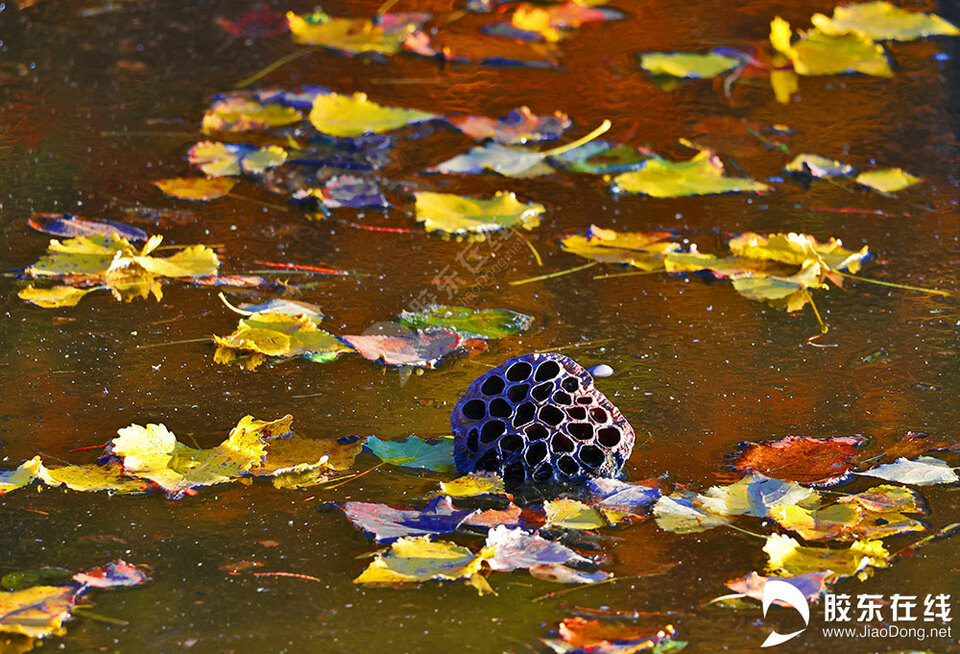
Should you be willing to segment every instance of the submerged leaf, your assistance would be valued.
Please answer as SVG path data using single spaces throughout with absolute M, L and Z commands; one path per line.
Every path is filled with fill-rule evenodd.
M 661 629 L 620 622 L 602 621 L 580 617 L 565 618 L 559 625 L 558 632 L 566 646 L 574 648 L 570 654 L 630 654 L 649 651 L 655 654 L 678 651 L 686 645 L 680 641 L 672 641 L 675 631 L 670 624 Z M 549 646 L 551 641 L 546 641 Z
M 829 574 L 824 572 L 812 572 L 790 577 L 765 577 L 754 571 L 741 578 L 730 580 L 725 585 L 735 593 L 716 598 L 712 602 L 722 600 L 748 597 L 762 602 L 764 589 L 767 581 L 774 580 L 789 583 L 797 588 L 810 601 L 816 601 L 828 587 L 826 581 Z M 773 603 L 779 605 L 786 605 L 778 600 Z
M 455 510 L 449 497 L 438 497 L 430 502 L 424 509 L 396 509 L 382 504 L 363 502 L 346 502 L 338 505 L 350 521 L 367 535 L 378 542 L 392 542 L 402 537 L 440 535 L 456 531 L 464 520 L 480 512 L 467 510 Z
M 620 173 L 642 168 L 645 162 L 651 158 L 651 154 L 645 150 L 632 146 L 595 140 L 558 154 L 551 155 L 551 161 L 566 169 L 574 172 L 598 175 Z
M 342 471 L 352 468 L 356 458 L 362 447 L 362 440 L 325 438 L 321 439 L 307 438 L 294 434 L 289 434 L 267 440 L 267 455 L 263 465 L 251 470 L 253 474 L 260 476 L 276 476 L 291 473 L 299 473 L 319 469 Z
M 854 503 L 838 503 L 815 511 L 792 505 L 777 506 L 772 508 L 771 515 L 783 528 L 793 531 L 808 541 L 835 540 L 881 539 L 893 535 L 925 530 L 925 526 L 922 522 L 906 516 L 896 510 L 878 511 L 868 510 Z
M 572 124 L 567 115 L 558 111 L 551 115 L 536 116 L 527 106 L 522 106 L 497 119 L 480 116 L 449 116 L 446 120 L 469 137 L 478 141 L 490 139 L 497 143 L 510 145 L 553 140 L 558 138 Z
M 468 549 L 459 545 L 444 541 L 432 542 L 426 536 L 401 538 L 392 544 L 386 554 L 378 554 L 376 558 L 354 582 L 359 584 L 421 582 L 433 579 L 452 580 L 471 577 L 479 571 L 481 563 L 489 555 L 485 550 L 476 555 Z
M 923 181 L 921 178 L 912 175 L 899 168 L 888 168 L 861 173 L 856 179 L 857 183 L 866 186 L 883 193 L 893 193 L 904 189 Z
M 820 504 L 820 495 L 815 491 L 793 483 L 770 478 L 762 474 L 754 472 L 735 483 L 725 486 L 711 486 L 701 495 L 695 495 L 692 499 L 695 505 L 719 516 L 746 515 L 757 517 L 768 517 L 775 508 L 784 506 L 814 508 Z
M 935 14 L 911 11 L 897 7 L 883 0 L 843 5 L 835 7 L 831 18 L 817 12 L 811 18 L 811 23 L 822 32 L 829 35 L 853 33 L 875 40 L 891 40 L 908 41 L 935 35 L 960 35 L 960 29 Z
M 590 6 L 572 0 L 547 6 L 539 6 L 521 2 L 514 10 L 509 25 L 497 24 L 489 27 L 487 31 L 509 37 L 544 41 L 553 43 L 563 39 L 565 30 L 575 29 L 586 23 L 623 19 L 623 14 L 615 10 Z
M 142 229 L 121 223 L 110 221 L 94 221 L 70 214 L 48 213 L 34 213 L 28 220 L 29 226 L 38 231 L 58 237 L 63 238 L 103 236 L 107 237 L 116 235 L 129 241 L 144 241 L 148 240 L 148 234 Z
M 453 330 L 465 338 L 496 339 L 519 334 L 529 329 L 534 318 L 524 314 L 504 309 L 491 309 L 475 310 L 464 307 L 445 305 L 432 305 L 418 312 L 403 311 L 399 316 L 400 322 L 413 329 L 437 327 Z
M 794 436 L 788 436 L 778 440 L 745 444 L 730 463 L 735 469 L 746 472 L 755 471 L 771 477 L 813 485 L 831 486 L 844 481 L 855 466 L 853 461 L 864 443 L 864 439 L 860 437 L 815 438 Z
M 507 177 L 520 178 L 531 178 L 553 173 L 553 168 L 545 162 L 545 156 L 539 152 L 515 146 L 507 146 L 492 142 L 482 146 L 474 147 L 467 152 L 453 157 L 427 169 L 430 172 L 449 174 L 477 174 L 490 170 Z
M 729 247 L 734 254 L 749 259 L 769 260 L 794 265 L 804 266 L 814 261 L 829 270 L 847 270 L 853 273 L 858 272 L 862 263 L 869 257 L 869 249 L 865 246 L 857 252 L 843 248 L 841 240 L 833 238 L 822 244 L 808 234 L 788 233 L 769 234 L 768 238 L 751 232 L 745 232 L 730 240 Z
M 817 29 L 810 30 L 804 34 L 795 42 L 791 43 L 792 31 L 788 22 L 777 16 L 771 24 L 770 41 L 774 48 L 792 61 L 796 73 L 800 75 L 829 75 L 856 72 L 879 77 L 893 77 L 893 72 L 888 63 L 884 48 L 867 37 L 857 34 L 846 34 L 830 36 Z
M 925 485 L 950 484 L 958 482 L 960 478 L 954 468 L 945 462 L 935 457 L 921 456 L 914 460 L 909 460 L 902 457 L 892 463 L 884 464 L 858 474 L 911 485 Z
M 641 515 L 646 514 L 660 496 L 659 488 L 624 482 L 614 479 L 598 477 L 599 478 L 586 480 L 587 486 L 590 492 L 599 496 L 599 501 L 594 502 L 594 506 L 602 510 Z
M 190 177 L 186 178 L 172 178 L 150 182 L 165 194 L 178 199 L 194 201 L 209 201 L 221 198 L 229 194 L 237 182 L 231 178 L 217 177 L 210 178 L 202 177 Z
M 681 78 L 694 79 L 706 79 L 714 77 L 742 65 L 742 60 L 714 52 L 705 54 L 654 52 L 640 54 L 640 67 L 654 75 L 664 75 Z
M 540 203 L 520 203 L 513 192 L 499 191 L 490 199 L 481 199 L 445 193 L 427 192 L 415 192 L 417 221 L 424 224 L 425 229 L 429 232 L 437 231 L 453 235 L 483 234 L 513 227 L 519 227 L 530 230 L 540 224 L 540 216 L 547 209 Z
M 770 83 L 775 95 L 777 102 L 784 104 L 788 104 L 793 96 L 799 91 L 799 78 L 795 71 L 791 69 L 775 69 L 770 72 Z
M 612 573 L 602 571 L 586 572 L 574 569 L 562 564 L 535 565 L 529 569 L 530 575 L 541 580 L 567 584 L 590 584 L 597 583 L 613 578 Z
M 101 566 L 97 566 L 74 576 L 73 580 L 85 587 L 103 589 L 108 588 L 129 587 L 143 585 L 151 580 L 148 574 L 139 567 L 118 559 Z
M 561 246 L 566 251 L 598 262 L 627 264 L 645 271 L 652 271 L 662 269 L 664 265 L 664 256 L 680 248 L 680 244 L 664 240 L 672 235 L 668 232 L 620 232 L 591 225 L 584 234 L 578 234 L 566 237 L 561 240 Z
M 748 299 L 766 301 L 776 308 L 791 312 L 800 311 L 810 300 L 809 290 L 829 288 L 823 281 L 824 271 L 820 264 L 815 262 L 807 262 L 799 273 L 789 276 L 770 275 L 761 277 L 743 277 L 732 281 L 735 290 Z
M 453 451 L 453 441 L 448 438 L 440 438 L 434 444 L 412 435 L 405 441 L 385 441 L 371 435 L 363 445 L 382 460 L 393 465 L 414 468 L 421 468 L 433 471 L 447 471 L 454 468 Z
M 857 541 L 844 549 L 831 549 L 801 546 L 795 539 L 778 534 L 769 535 L 763 549 L 769 556 L 768 566 L 771 572 L 794 576 L 814 572 L 828 573 L 828 580 L 832 581 L 854 576 L 864 579 L 871 574 L 871 568 L 882 568 L 888 565 L 889 554 L 880 541 Z
M 659 158 L 648 160 L 641 169 L 617 175 L 613 180 L 614 188 L 619 192 L 643 194 L 648 196 L 665 198 L 737 192 L 765 192 L 770 189 L 767 185 L 749 178 L 724 177 L 724 167 L 721 161 L 712 151 L 705 149 L 687 161 L 675 162 Z
M 344 95 L 333 93 L 316 96 L 308 119 L 318 131 L 337 137 L 354 137 L 366 134 L 387 132 L 411 124 L 435 119 L 438 115 L 417 110 L 382 106 L 367 99 L 366 94 L 357 92 L 352 95 Z

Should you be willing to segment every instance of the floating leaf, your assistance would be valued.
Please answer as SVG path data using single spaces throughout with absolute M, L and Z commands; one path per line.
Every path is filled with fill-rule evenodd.
M 770 516 L 773 509 L 784 506 L 814 508 L 820 504 L 820 496 L 818 492 L 792 483 L 770 478 L 755 472 L 734 483 L 726 486 L 711 486 L 702 495 L 696 494 L 691 499 L 695 505 L 719 516 L 746 515 L 764 518 Z
M 660 496 L 660 492 L 658 488 L 623 482 L 615 479 L 605 478 L 588 479 L 586 483 L 590 492 L 599 496 L 599 501 L 593 503 L 598 509 L 633 514 L 646 514 Z
M 545 162 L 545 157 L 542 153 L 515 146 L 507 146 L 492 142 L 482 146 L 474 147 L 466 153 L 458 155 L 427 169 L 430 172 L 449 174 L 477 174 L 490 170 L 507 177 L 520 178 L 531 178 L 553 173 L 553 168 Z
M 808 262 L 799 273 L 789 276 L 770 275 L 762 277 L 745 277 L 733 280 L 733 287 L 743 296 L 752 300 L 766 301 L 776 308 L 791 312 L 800 311 L 810 300 L 809 290 L 828 288 L 824 281 L 824 271 L 820 264 L 813 262 Z
M 595 529 L 608 526 L 609 522 L 602 514 L 595 509 L 581 502 L 570 499 L 563 498 L 557 500 L 544 502 L 544 507 L 548 524 L 552 526 L 566 529 L 583 530 Z
M 483 234 L 513 227 L 519 227 L 530 230 L 540 224 L 540 216 L 547 209 L 539 203 L 520 203 L 513 192 L 499 191 L 490 199 L 481 199 L 445 193 L 425 192 L 415 192 L 417 221 L 423 224 L 428 232 L 437 231 L 453 235 Z
M 337 137 L 354 137 L 366 134 L 387 132 L 414 123 L 422 122 L 438 118 L 435 114 L 416 110 L 381 106 L 367 99 L 366 94 L 357 92 L 352 95 L 344 95 L 333 93 L 317 96 L 309 115 L 309 120 L 318 131 Z
M 38 476 L 38 472 L 42 467 L 41 457 L 36 456 L 22 464 L 17 468 L 11 471 L 0 471 L 0 497 L 6 493 L 23 487 L 33 482 Z
M 152 484 L 142 479 L 132 478 L 126 475 L 122 467 L 112 462 L 100 464 L 73 465 L 49 468 L 42 465 L 37 472 L 38 477 L 46 484 L 54 487 L 65 486 L 71 490 L 82 492 L 105 492 L 123 494 L 133 494 L 146 492 L 152 488 Z
M 545 565 L 532 566 L 529 570 L 530 575 L 538 579 L 555 583 L 572 584 L 592 584 L 607 580 L 613 577 L 612 573 L 602 571 L 588 572 L 577 570 L 561 564 L 549 564 Z
M 329 208 L 347 207 L 360 208 L 390 208 L 390 202 L 384 195 L 377 182 L 369 177 L 362 177 L 351 175 L 339 175 L 331 178 L 324 183 L 322 189 L 322 203 Z
M 204 133 L 260 131 L 292 124 L 303 120 L 303 114 L 295 108 L 278 104 L 265 104 L 240 96 L 227 96 L 217 101 L 203 116 L 202 127 Z
M 37 569 L 27 570 L 22 570 L 5 574 L 0 581 L 0 585 L 5 590 L 20 590 L 39 585 L 63 585 L 68 583 L 72 580 L 73 572 L 65 568 L 45 566 Z
M 393 543 L 386 554 L 378 554 L 376 558 L 354 582 L 359 584 L 421 582 L 433 579 L 452 580 L 471 577 L 479 571 L 481 564 L 489 554 L 484 550 L 478 555 L 473 554 L 469 549 L 453 543 L 443 541 L 433 542 L 426 536 L 401 538 Z
M 266 451 L 266 440 L 289 432 L 291 416 L 269 422 L 256 420 L 247 415 L 236 426 L 225 441 L 215 448 L 198 450 L 183 445 L 163 424 L 133 425 L 118 431 L 119 436 L 111 442 L 110 453 L 122 459 L 124 470 L 128 473 L 154 482 L 173 498 L 178 498 L 198 487 L 230 482 L 262 464 Z
M 362 502 L 346 502 L 338 505 L 350 521 L 367 535 L 379 542 L 392 542 L 402 537 L 440 535 L 456 531 L 464 520 L 479 512 L 466 510 L 462 511 L 455 510 L 449 497 L 438 497 L 433 500 L 423 509 L 396 509 L 382 504 Z
M 305 316 L 316 322 L 320 322 L 325 316 L 320 307 L 314 304 L 302 301 L 286 299 L 272 299 L 258 304 L 246 303 L 240 304 L 238 308 L 244 312 L 252 314 L 262 314 L 267 313 L 291 316 Z
M 345 335 L 340 338 L 367 360 L 381 363 L 389 367 L 412 367 L 434 369 L 441 359 L 458 348 L 461 342 L 460 336 L 453 331 L 435 328 L 425 331 L 417 331 L 412 333 L 357 335 Z
M 62 238 L 71 238 L 81 236 L 111 236 L 116 235 L 129 241 L 144 241 L 148 240 L 148 234 L 142 229 L 117 222 L 109 221 L 94 221 L 70 214 L 46 213 L 34 213 L 28 221 L 29 226 L 38 231 Z
M 287 157 L 286 151 L 278 146 L 259 147 L 204 141 L 193 145 L 188 152 L 188 159 L 190 163 L 197 166 L 207 175 L 212 177 L 233 176 L 243 173 L 252 174 L 259 174 L 284 163 Z
M 557 139 L 572 124 L 567 115 L 558 111 L 551 115 L 536 116 L 527 106 L 522 106 L 497 119 L 480 116 L 448 116 L 446 120 L 469 137 L 477 141 L 489 139 L 501 144 L 519 144 L 552 140 Z
M 642 168 L 645 162 L 651 158 L 650 153 L 638 147 L 596 140 L 587 143 L 559 154 L 552 155 L 551 160 L 566 169 L 574 172 L 598 175 L 620 173 Z
M 95 289 L 84 289 L 68 286 L 58 286 L 50 288 L 36 288 L 31 285 L 19 291 L 18 297 L 28 302 L 44 308 L 75 307 L 84 296 Z
M 735 593 L 716 598 L 712 602 L 723 600 L 749 597 L 761 602 L 763 598 L 763 591 L 768 580 L 773 580 L 785 582 L 795 586 L 809 601 L 816 601 L 828 589 L 827 578 L 830 573 L 820 572 L 811 572 L 791 577 L 769 577 L 763 576 L 754 571 L 744 577 L 731 580 L 724 584 Z M 776 600 L 774 604 L 785 605 L 782 601 Z
M 665 75 L 679 78 L 694 79 L 709 79 L 738 67 L 742 65 L 742 60 L 714 52 L 705 54 L 653 52 L 640 54 L 640 67 L 654 75 Z
M 647 271 L 663 269 L 665 255 L 680 248 L 680 244 L 664 240 L 672 236 L 669 232 L 619 232 L 591 225 L 584 234 L 578 234 L 562 238 L 561 243 L 564 250 L 585 258 L 606 263 L 617 263 L 629 265 Z
M 240 362 L 246 369 L 254 369 L 264 361 L 264 356 L 281 357 L 302 356 L 316 362 L 330 361 L 352 350 L 331 334 L 323 330 L 307 315 L 287 315 L 280 313 L 261 312 L 241 320 L 233 333 L 225 337 L 213 336 L 217 347 L 215 362 L 222 363 Z M 237 358 L 245 355 L 250 355 L 245 358 Z
M 853 462 L 864 442 L 862 437 L 843 437 L 819 438 L 788 436 L 778 440 L 743 444 L 740 451 L 730 463 L 735 469 L 746 472 L 755 471 L 771 477 L 817 486 L 830 486 L 843 482 L 855 466 Z
M 771 517 L 784 528 L 795 532 L 807 541 L 834 540 L 880 539 L 893 535 L 925 530 L 925 524 L 907 516 L 896 510 L 874 511 L 866 509 L 856 503 L 838 503 L 827 507 L 815 510 L 806 509 L 793 505 L 774 506 L 771 510 Z
M 884 464 L 858 474 L 911 485 L 923 485 L 952 484 L 960 480 L 954 468 L 945 462 L 934 457 L 922 456 L 912 460 L 901 457 L 892 463 Z
M 72 587 L 54 586 L 36 586 L 23 590 L 8 592 L 0 592 L 0 632 L 19 634 L 32 638 L 40 639 L 49 636 L 59 636 L 65 633 L 63 622 L 69 618 L 76 599 L 76 589 Z
M 429 14 L 410 13 L 406 14 L 380 14 L 373 20 L 362 18 L 331 18 L 322 12 L 300 15 L 288 11 L 287 16 L 289 28 L 297 43 L 320 46 L 350 54 L 359 54 L 370 53 L 390 55 L 400 52 L 406 39 L 417 31 L 422 24 L 430 18 Z
M 586 23 L 623 19 L 623 14 L 615 10 L 588 6 L 575 1 L 563 2 L 565 3 L 546 6 L 539 6 L 528 3 L 521 3 L 514 8 L 509 25 L 498 24 L 488 27 L 486 31 L 514 38 L 541 40 L 552 43 L 559 41 L 565 36 L 564 31 L 577 28 Z M 507 29 L 501 29 L 501 25 Z
M 441 327 L 455 331 L 465 338 L 496 339 L 519 334 L 529 329 L 534 318 L 524 314 L 504 309 L 491 309 L 475 310 L 464 307 L 445 305 L 432 305 L 418 312 L 403 311 L 399 316 L 400 323 L 417 330 L 432 327 Z
M 882 568 L 888 565 L 889 554 L 880 541 L 856 541 L 845 549 L 831 549 L 801 546 L 794 538 L 778 534 L 768 536 L 763 549 L 769 556 L 768 567 L 772 573 L 782 573 L 793 576 L 815 572 L 829 573 L 828 582 L 856 575 L 862 580 L 871 574 L 871 568 Z
M 749 178 L 724 177 L 724 167 L 721 161 L 712 151 L 705 149 L 687 161 L 675 162 L 659 158 L 648 160 L 641 169 L 617 175 L 612 181 L 617 192 L 634 193 L 663 198 L 739 192 L 765 192 L 770 189 L 767 185 Z
M 960 29 L 937 15 L 911 11 L 897 7 L 885 1 L 877 1 L 835 6 L 832 18 L 816 12 L 810 20 L 818 30 L 829 35 L 837 35 L 853 33 L 875 40 L 891 40 L 908 41 L 935 35 L 960 35 Z
M 462 524 L 488 530 L 498 526 L 513 527 L 518 527 L 521 521 L 522 510 L 517 506 L 511 503 L 505 510 L 489 509 L 467 519 Z
M 472 32 L 462 33 L 442 31 L 436 34 L 429 34 L 423 30 L 409 35 L 404 43 L 405 49 L 425 57 L 445 61 L 466 63 L 470 62 L 493 66 L 522 66 L 536 68 L 556 68 L 559 64 L 559 52 L 553 43 L 526 42 L 515 39 L 505 39 L 495 35 Z
M 512 529 L 502 525 L 491 529 L 487 536 L 485 548 L 493 553 L 487 561 L 492 569 L 498 571 L 511 571 L 519 569 L 527 569 L 537 566 L 574 563 L 581 564 L 590 563 L 590 560 L 583 557 L 561 543 L 547 540 L 536 534 L 530 533 L 518 528 Z
M 153 181 L 152 184 L 168 195 L 178 199 L 194 201 L 209 201 L 221 198 L 229 194 L 237 182 L 232 179 L 220 177 L 209 178 L 203 177 L 189 177 L 187 178 L 172 178 Z
M 856 72 L 879 77 L 893 77 L 893 72 L 890 67 L 883 47 L 866 37 L 856 34 L 845 34 L 837 36 L 830 36 L 816 29 L 808 31 L 791 44 L 792 31 L 788 22 L 777 16 L 771 23 L 770 41 L 774 48 L 792 61 L 796 73 L 800 75 L 829 75 Z
M 363 445 L 383 461 L 395 465 L 412 468 L 421 468 L 433 471 L 447 471 L 454 468 L 452 439 L 442 438 L 433 443 L 412 435 L 405 441 L 385 441 L 371 435 Z
M 803 153 L 797 156 L 784 167 L 788 172 L 820 178 L 849 176 L 857 172 L 855 167 L 820 155 Z
M 441 492 L 445 495 L 455 497 L 472 497 L 480 495 L 502 495 L 506 493 L 502 478 L 495 473 L 481 472 L 474 472 L 448 482 L 440 482 Z
M 661 496 L 653 507 L 652 511 L 660 528 L 675 533 L 695 533 L 726 525 L 726 521 L 719 517 L 694 507 L 690 500 L 680 497 L 675 498 L 666 496 Z
M 139 567 L 118 559 L 101 566 L 97 566 L 74 576 L 73 580 L 85 587 L 103 589 L 108 588 L 129 587 L 143 585 L 151 580 L 148 574 Z
M 558 632 L 566 649 L 561 649 L 551 644 L 555 641 L 543 641 L 555 651 L 566 651 L 572 654 L 627 654 L 648 651 L 658 654 L 677 651 L 684 648 L 686 643 L 672 640 L 676 633 L 674 628 L 668 625 L 661 629 L 620 622 L 607 622 L 579 617 L 565 619 L 559 624 Z
M 267 440 L 267 455 L 263 465 L 252 470 L 253 474 L 260 476 L 276 476 L 289 473 L 304 472 L 321 468 L 340 471 L 351 469 L 362 447 L 362 439 L 337 439 L 325 438 L 321 439 L 307 438 L 292 433 Z
M 852 273 L 858 272 L 862 263 L 869 257 L 869 251 L 866 246 L 858 251 L 843 249 L 841 240 L 833 238 L 822 244 L 808 234 L 788 233 L 769 234 L 768 238 L 751 232 L 746 232 L 730 240 L 729 247 L 734 254 L 749 259 L 769 260 L 794 265 L 805 266 L 811 261 L 816 262 L 830 270 L 848 270 Z
M 883 193 L 893 193 L 904 189 L 923 181 L 921 178 L 912 175 L 899 168 L 888 168 L 879 170 L 869 171 L 860 174 L 856 179 L 857 183 L 866 186 Z

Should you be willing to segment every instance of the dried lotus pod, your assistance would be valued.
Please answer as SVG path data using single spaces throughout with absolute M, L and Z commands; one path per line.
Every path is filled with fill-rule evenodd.
M 513 358 L 476 379 L 457 403 L 451 415 L 451 425 L 455 440 L 455 463 L 460 472 L 487 471 L 500 473 L 508 483 L 577 482 L 587 478 L 620 476 L 634 445 L 634 431 L 618 409 L 595 387 L 590 373 L 568 357 L 553 353 L 536 353 Z

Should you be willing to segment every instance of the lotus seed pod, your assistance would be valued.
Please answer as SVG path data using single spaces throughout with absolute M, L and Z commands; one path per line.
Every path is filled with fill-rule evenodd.
M 451 415 L 451 425 L 455 440 L 455 462 L 460 472 L 487 471 L 500 473 L 506 482 L 513 484 L 528 482 L 576 482 L 587 478 L 620 476 L 634 445 L 634 431 L 618 409 L 595 387 L 590 373 L 568 357 L 553 353 L 536 353 L 511 359 L 475 380 L 458 402 Z

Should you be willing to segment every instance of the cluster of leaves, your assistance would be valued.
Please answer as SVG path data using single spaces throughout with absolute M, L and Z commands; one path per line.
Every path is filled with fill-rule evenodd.
M 215 360 L 219 363 L 237 363 L 249 370 L 256 368 L 269 357 L 303 357 L 315 362 L 329 362 L 346 353 L 356 353 L 367 359 L 394 368 L 434 368 L 441 359 L 458 351 L 465 351 L 474 345 L 484 348 L 483 341 L 521 333 L 530 327 L 533 317 L 505 309 L 472 310 L 465 307 L 432 305 L 419 312 L 403 312 L 391 333 L 336 336 L 318 327 L 324 315 L 317 307 L 301 302 L 274 300 L 260 305 L 242 305 L 232 309 L 244 315 L 234 332 L 226 336 L 215 336 L 216 349 Z
M 594 261 L 627 265 L 646 271 L 663 271 L 669 273 L 707 273 L 716 278 L 729 279 L 740 294 L 750 299 L 766 301 L 773 306 L 788 311 L 798 311 L 813 300 L 809 291 L 828 288 L 827 281 L 842 287 L 842 271 L 857 272 L 869 253 L 867 246 L 858 251 L 845 250 L 840 241 L 832 238 L 826 243 L 819 242 L 811 235 L 791 233 L 772 234 L 767 237 L 752 233 L 744 233 L 731 238 L 728 243 L 730 254 L 725 256 L 700 253 L 693 244 L 688 252 L 681 251 L 681 244 L 668 240 L 672 234 L 665 232 L 618 232 L 592 226 L 584 233 L 568 236 L 560 241 L 564 250 Z
M 460 63 L 472 62 L 490 65 L 518 65 L 534 67 L 553 67 L 557 65 L 559 53 L 555 45 L 583 24 L 621 19 L 625 16 L 617 10 L 593 6 L 586 2 L 570 0 L 545 6 L 526 2 L 511 2 L 497 11 L 508 19 L 484 24 L 478 34 L 449 31 L 450 17 L 436 21 L 429 13 L 379 13 L 370 18 L 348 18 L 332 17 L 321 11 L 301 15 L 291 12 L 287 14 L 290 31 L 298 44 L 320 47 L 349 56 L 361 55 L 378 58 L 395 55 L 404 51 L 431 58 Z
M 161 279 L 174 279 L 210 280 L 218 275 L 220 261 L 213 249 L 200 245 L 178 247 L 177 252 L 167 257 L 159 257 L 155 254 L 162 241 L 162 235 L 149 236 L 142 247 L 136 248 L 126 236 L 120 234 L 125 228 L 108 229 L 112 225 L 85 221 L 67 220 L 67 225 L 86 231 L 89 235 L 80 235 L 64 240 L 51 240 L 46 254 L 24 271 L 25 275 L 35 279 L 56 279 L 62 283 L 51 288 L 28 286 L 18 293 L 22 299 L 45 308 L 75 306 L 86 294 L 99 289 L 109 289 L 118 300 L 127 301 L 152 295 L 159 301 L 162 297 Z
M 0 591 L 0 633 L 15 634 L 33 640 L 39 640 L 51 636 L 62 636 L 66 631 L 64 623 L 70 620 L 78 599 L 91 589 L 106 589 L 138 586 L 149 582 L 150 578 L 142 566 L 131 565 L 122 560 L 115 560 L 74 575 L 70 571 L 56 568 L 45 568 L 8 574 L 1 579 L 4 590 Z
M 798 76 L 814 76 L 858 73 L 885 78 L 894 76 L 881 41 L 909 41 L 937 35 L 960 36 L 960 29 L 936 15 L 896 7 L 885 0 L 875 1 L 837 6 L 830 17 L 816 12 L 810 19 L 814 27 L 798 34 L 796 39 L 788 22 L 778 16 L 771 22 L 769 39 L 772 52 L 753 55 L 729 48 L 721 48 L 708 53 L 677 53 L 653 52 L 640 54 L 640 66 L 655 76 L 691 79 L 712 78 L 730 72 L 732 79 L 751 68 L 768 75 L 778 101 L 786 103 L 798 89 Z

